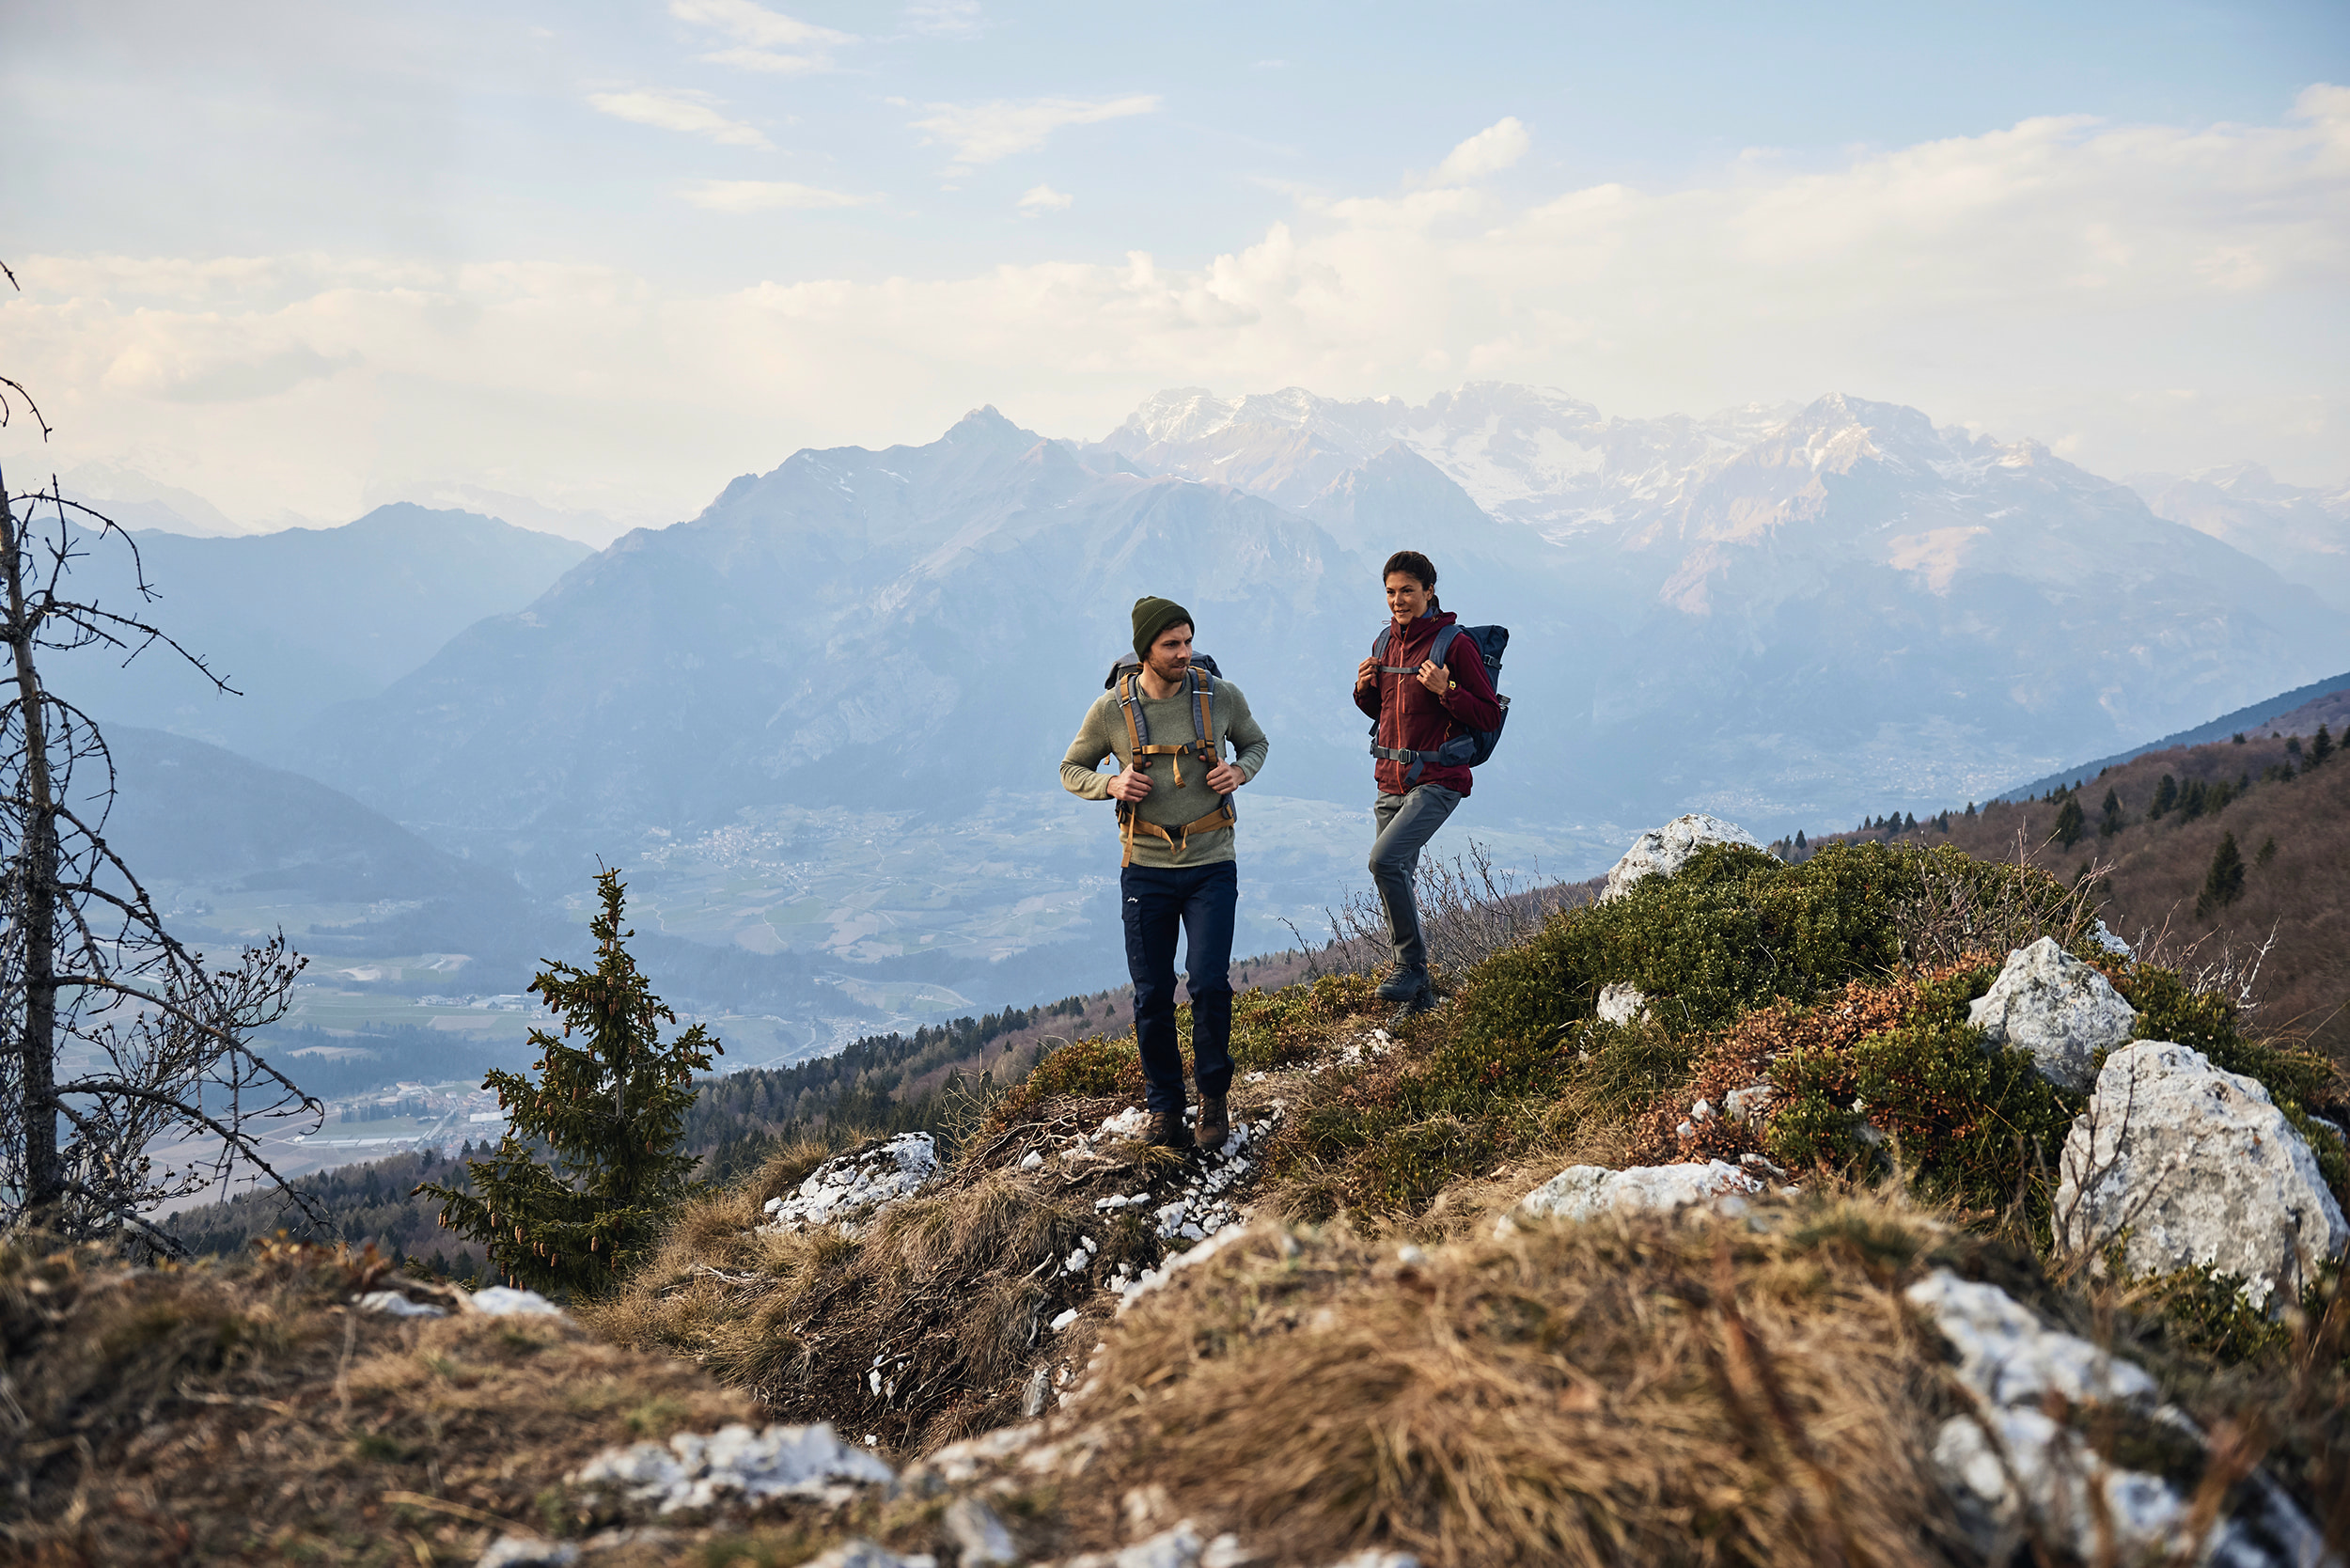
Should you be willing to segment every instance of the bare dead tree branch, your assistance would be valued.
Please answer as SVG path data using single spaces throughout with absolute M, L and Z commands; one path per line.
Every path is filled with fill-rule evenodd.
M 146 1216 L 162 1203 L 206 1190 L 243 1171 L 276 1186 L 313 1225 L 321 1217 L 261 1153 L 261 1138 L 274 1122 L 320 1125 L 324 1107 L 251 1047 L 254 1033 L 283 1017 L 305 964 L 279 933 L 224 969 L 211 966 L 168 932 L 147 888 L 103 836 L 119 784 L 110 751 L 91 717 L 47 689 L 43 660 L 92 649 L 129 660 L 160 646 L 219 692 L 235 689 L 155 623 L 70 594 L 74 567 L 99 546 L 129 550 L 137 602 L 158 600 L 134 540 L 103 513 L 65 497 L 54 475 L 40 490 L 12 494 L 0 475 L 0 646 L 9 666 L 0 710 L 0 1227 L 32 1224 L 72 1237 L 111 1237 L 141 1249 L 178 1253 L 180 1245 Z M 21 384 L 0 376 L 0 429 L 20 401 L 46 439 L 51 430 Z

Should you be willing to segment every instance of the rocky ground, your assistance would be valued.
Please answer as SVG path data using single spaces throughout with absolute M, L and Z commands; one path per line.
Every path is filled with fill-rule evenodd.
M 937 1564 L 1031 1562 L 1124 1568 L 1517 1563 L 2335 1563 L 2350 1540 L 2350 1331 L 2340 1074 L 2327 1061 L 2239 1031 L 2225 1001 L 2102 946 L 2060 885 L 1964 871 L 1972 946 L 1947 947 L 1950 888 L 1882 849 L 1787 869 L 1687 821 L 1658 836 L 1604 901 L 1465 973 L 1439 1012 L 1389 1027 L 1362 979 L 1325 977 L 1243 1009 L 1231 1144 L 1183 1156 L 1141 1145 L 1132 1039 L 1085 1039 L 1057 1052 L 959 1136 L 794 1152 L 683 1215 L 664 1255 L 615 1296 L 562 1313 L 397 1277 L 349 1254 L 276 1246 L 227 1266 L 136 1271 L 89 1252 L 19 1245 L 0 1258 L 11 1474 L 0 1535 L 25 1560 Z

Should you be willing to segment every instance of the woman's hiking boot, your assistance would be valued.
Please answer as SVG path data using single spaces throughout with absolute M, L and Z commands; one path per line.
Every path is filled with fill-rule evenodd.
M 1417 988 L 1402 997 L 1390 997 L 1399 1003 L 1388 1019 L 1389 1027 L 1399 1026 L 1412 1018 L 1434 1011 L 1437 1000 L 1432 981 L 1424 971 L 1418 975 Z
M 1226 1097 L 1202 1095 L 1196 1131 L 1198 1146 L 1210 1151 L 1221 1151 L 1230 1135 L 1230 1125 Z
M 1151 1114 L 1146 1134 L 1146 1142 L 1152 1146 L 1179 1151 L 1190 1149 L 1195 1141 L 1180 1109 L 1173 1111 L 1155 1111 Z

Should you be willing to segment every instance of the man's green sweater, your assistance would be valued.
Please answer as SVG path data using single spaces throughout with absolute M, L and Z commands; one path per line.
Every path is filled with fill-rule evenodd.
M 1121 770 L 1132 762 L 1131 743 L 1124 716 L 1113 690 L 1095 700 L 1061 764 L 1063 787 L 1087 800 L 1108 800 L 1111 775 L 1097 771 L 1104 758 L 1115 758 Z M 1207 769 L 1194 758 L 1182 759 L 1183 787 L 1175 787 L 1175 757 L 1148 758 L 1152 792 L 1135 808 L 1142 820 L 1172 830 L 1215 812 L 1221 798 L 1205 784 Z M 1230 759 L 1248 779 L 1257 776 L 1269 748 L 1269 740 L 1251 715 L 1246 698 L 1235 684 L 1217 680 L 1211 706 L 1214 754 L 1223 760 L 1228 745 L 1236 752 Z M 1193 867 L 1235 859 L 1232 828 L 1223 828 L 1192 836 L 1180 861 L 1164 839 L 1137 833 L 1133 842 L 1133 864 L 1152 868 Z M 1189 694 L 1181 690 L 1166 701 L 1143 698 L 1142 708 L 1152 745 L 1187 745 L 1195 739 Z

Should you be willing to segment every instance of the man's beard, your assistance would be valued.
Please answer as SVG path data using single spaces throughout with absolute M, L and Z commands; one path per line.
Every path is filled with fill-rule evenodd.
M 1151 661 L 1150 669 L 1159 680 L 1171 682 L 1183 679 L 1190 666 L 1190 657 L 1186 654 L 1168 664 L 1164 664 L 1156 660 Z

